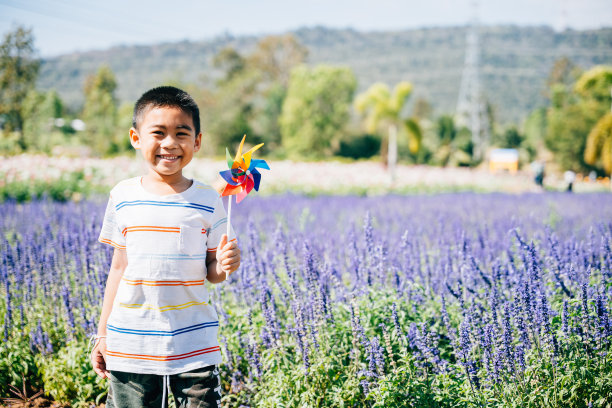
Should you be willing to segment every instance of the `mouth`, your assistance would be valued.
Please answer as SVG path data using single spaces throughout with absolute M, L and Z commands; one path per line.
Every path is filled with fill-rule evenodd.
M 157 155 L 155 156 L 161 160 L 168 162 L 173 162 L 178 160 L 181 156 L 176 155 L 172 155 L 162 154 L 161 155 Z

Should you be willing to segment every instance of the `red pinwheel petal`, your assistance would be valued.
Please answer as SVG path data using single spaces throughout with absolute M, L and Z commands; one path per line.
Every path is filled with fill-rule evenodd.
M 247 179 L 246 182 L 245 190 L 247 194 L 252 190 L 254 186 L 254 182 L 252 174 L 249 174 Z
M 242 191 L 236 195 L 236 203 L 240 203 L 245 197 L 246 199 L 247 194 L 248 193 L 244 190 Z
M 238 184 L 235 185 L 241 185 L 245 183 L 247 178 L 247 175 L 245 174 L 242 175 L 237 177 L 234 177 L 234 181 Z
M 244 190 L 244 189 L 242 185 L 234 186 L 230 184 L 227 184 L 221 195 L 222 196 L 227 196 L 234 195 L 238 194 Z

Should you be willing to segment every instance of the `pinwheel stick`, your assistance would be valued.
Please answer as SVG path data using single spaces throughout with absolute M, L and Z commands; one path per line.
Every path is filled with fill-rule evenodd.
M 232 202 L 232 198 L 231 194 L 228 198 L 228 203 L 227 222 L 227 236 L 228 242 L 230 239 L 231 219 Z
M 231 220 L 232 196 L 235 195 L 237 204 L 241 202 L 253 189 L 258 191 L 261 179 L 261 175 L 257 168 L 270 170 L 265 160 L 252 159 L 252 154 L 263 145 L 263 143 L 256 145 L 244 154 L 242 152 L 246 136 L 244 135 L 240 144 L 236 156 L 232 159 L 228 150 L 226 147 L 226 157 L 229 169 L 219 173 L 227 183 L 221 195 L 222 196 L 229 196 L 227 215 L 227 239 L 230 240 Z

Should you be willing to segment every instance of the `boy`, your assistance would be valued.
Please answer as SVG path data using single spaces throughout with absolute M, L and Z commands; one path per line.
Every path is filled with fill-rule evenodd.
M 204 284 L 204 278 L 214 284 L 222 281 L 240 266 L 240 254 L 232 229 L 230 241 L 225 233 L 227 218 L 219 194 L 212 188 L 183 176 L 182 170 L 201 147 L 199 110 L 193 99 L 185 92 L 173 87 L 159 87 L 148 91 L 138 100 L 134 108 L 133 125 L 129 133 L 132 146 L 140 151 L 148 167 L 146 175 L 125 180 L 117 184 L 111 191 L 99 240 L 115 248 L 106 286 L 96 342 L 91 358 L 95 373 L 111 380 L 106 407 L 165 407 L 167 387 L 171 388 L 179 407 L 220 407 L 220 382 L 216 365 L 222 362 L 217 336 L 218 320 Z

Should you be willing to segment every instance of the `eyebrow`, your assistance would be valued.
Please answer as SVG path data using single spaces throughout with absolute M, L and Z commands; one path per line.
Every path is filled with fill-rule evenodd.
M 190 126 L 186 124 L 180 124 L 175 127 L 178 129 L 186 129 L 190 131 L 193 131 L 193 128 Z M 152 128 L 157 128 L 166 129 L 166 126 L 161 124 L 155 124 L 150 127 Z

